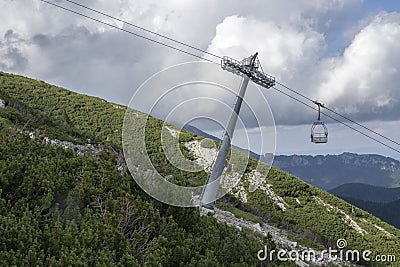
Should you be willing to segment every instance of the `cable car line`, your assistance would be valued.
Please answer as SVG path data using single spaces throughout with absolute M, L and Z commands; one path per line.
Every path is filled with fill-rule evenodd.
M 111 24 L 92 17 L 81 13 L 62 6 L 56 4 L 45 0 L 39 0 L 45 3 L 49 4 L 64 10 L 89 19 L 100 23 L 107 26 L 117 29 L 135 36 L 139 37 L 157 44 L 159 44 L 175 50 L 189 55 L 209 62 L 214 63 L 219 65 L 220 64 L 212 60 L 199 56 L 195 54 L 176 47 L 161 42 L 150 38 L 145 36 L 116 26 Z
M 201 49 L 188 44 L 169 37 L 158 33 L 147 29 L 129 22 L 123 20 L 105 13 L 86 6 L 76 2 L 69 0 L 65 0 L 65 1 L 73 4 L 91 11 L 102 15 L 118 21 L 126 24 L 136 28 L 147 32 L 163 38 L 176 43 L 187 47 L 209 55 L 217 58 L 222 59 L 222 57 L 217 55 Z
M 294 93 L 308 100 L 309 101 L 314 103 L 316 101 L 308 97 L 303 94 L 296 91 L 297 90 L 292 89 L 289 87 L 277 81 L 276 80 L 276 84 L 277 84 Z
M 377 132 L 355 121 L 349 118 L 344 116 L 337 112 L 327 107 L 324 108 L 331 112 L 353 123 L 381 137 L 397 145 L 400 145 L 400 143 Z
M 343 115 L 331 109 L 326 106 L 324 106 L 325 109 L 333 113 L 338 116 L 339 116 L 348 121 L 355 124 L 360 127 L 364 128 L 364 129 L 369 131 L 376 135 L 380 136 L 380 137 L 385 139 L 395 144 L 400 146 L 400 143 L 379 133 L 359 123 L 354 120 Z M 315 101 L 308 97 L 289 87 L 281 83 L 276 81 L 276 83 L 280 85 L 286 89 L 308 100 L 312 102 L 316 102 Z
M 400 153 L 400 150 L 397 149 L 367 134 L 357 129 L 346 123 L 339 120 L 340 119 L 335 118 L 330 115 L 326 113 L 321 111 L 321 115 L 322 114 L 331 119 L 357 132 L 386 147 L 399 153 Z M 304 105 L 316 111 L 318 111 L 318 109 L 295 97 L 275 87 L 271 87 L 280 93 Z
M 102 24 L 130 34 L 152 42 L 203 60 L 220 65 L 220 63 L 214 61 L 176 47 L 131 31 L 119 27 L 73 10 L 57 4 L 44 0 L 39 0 L 53 6 L 97 22 Z M 166 39 L 173 42 L 201 52 L 221 59 L 222 57 L 174 39 L 151 31 L 144 28 L 117 18 L 96 10 L 80 4 L 70 0 L 64 0 L 68 2 L 97 13 L 127 24 L 131 26 Z M 346 120 L 378 136 L 397 145 L 400 145 L 400 143 L 377 132 L 325 106 L 324 107 L 325 109 Z M 322 112 L 320 113 L 335 121 L 342 124 L 351 129 L 396 152 L 400 153 L 400 150 L 396 149 L 369 135 L 357 129 L 352 126 L 333 117 L 326 113 Z M 318 111 L 318 109 L 291 95 L 273 86 L 272 88 L 284 95 L 296 101 L 305 105 L 314 110 Z M 282 83 L 274 81 L 279 85 L 288 90 L 315 104 L 315 100 L 312 99 Z

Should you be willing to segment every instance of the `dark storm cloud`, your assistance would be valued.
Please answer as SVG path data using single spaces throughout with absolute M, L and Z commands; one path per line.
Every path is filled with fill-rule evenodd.
M 78 91 L 94 95 L 106 97 L 108 100 L 126 104 L 129 100 L 136 88 L 148 77 L 160 69 L 163 56 L 165 49 L 137 38 L 133 38 L 127 34 L 122 34 L 118 31 L 107 31 L 102 33 L 89 31 L 85 26 L 69 26 L 58 33 L 53 35 L 38 34 L 34 36 L 31 41 L 48 64 L 46 76 L 52 81 Z
M 6 54 L 6 60 L 8 60 L 12 63 L 11 64 L 8 68 L 8 70 L 12 71 L 13 70 L 24 70 L 28 63 L 28 59 L 24 57 L 21 52 L 18 48 L 8 48 L 8 50 Z
M 4 35 L 4 39 L 0 41 L 0 48 L 2 51 L 2 55 L 0 58 L 0 68 L 5 71 L 23 71 L 27 67 L 28 63 L 28 59 L 19 48 L 19 45 L 25 41 L 19 37 L 12 29 L 8 29 Z

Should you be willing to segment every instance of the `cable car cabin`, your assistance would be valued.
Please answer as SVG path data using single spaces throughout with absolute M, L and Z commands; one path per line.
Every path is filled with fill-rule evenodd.
M 328 139 L 328 131 L 326 125 L 321 121 L 315 121 L 312 126 L 311 131 L 311 142 L 318 144 L 323 143 L 327 143 Z
M 321 110 L 320 112 L 321 107 L 325 107 L 324 105 L 316 101 L 313 102 L 318 106 L 318 116 L 317 121 L 314 122 L 311 129 L 311 142 L 317 144 L 323 143 L 327 143 L 328 139 L 328 132 L 327 128 L 324 123 L 320 120 Z

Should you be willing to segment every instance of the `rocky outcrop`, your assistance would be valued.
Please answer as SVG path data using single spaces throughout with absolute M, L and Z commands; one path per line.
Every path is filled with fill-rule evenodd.
M 47 137 L 40 137 L 39 131 L 32 131 L 28 133 L 30 138 L 32 139 L 43 138 L 43 142 L 49 145 L 62 147 L 62 148 L 66 149 L 70 149 L 72 150 L 79 155 L 90 154 L 94 156 L 95 156 L 101 153 L 104 149 L 103 145 L 99 144 L 95 146 L 95 145 L 88 143 L 90 144 L 83 145 L 75 144 L 71 142 L 67 141 L 62 141 L 55 139 L 51 139 Z
M 245 228 L 262 235 L 267 237 L 268 233 L 272 236 L 272 241 L 276 244 L 277 248 L 287 251 L 296 251 L 301 254 L 303 253 L 309 252 L 311 249 L 301 245 L 296 242 L 289 239 L 288 235 L 285 231 L 264 223 L 261 225 L 258 223 L 247 221 L 241 218 L 237 218 L 233 213 L 216 208 L 212 216 L 218 220 L 218 222 L 227 224 L 227 225 L 235 227 L 240 230 Z M 315 252 L 315 261 L 304 261 L 300 259 L 295 261 L 296 265 L 303 267 L 314 266 L 356 266 L 354 264 L 340 260 L 340 258 L 334 259 L 329 258 L 326 252 L 321 251 L 312 249 Z
M 0 109 L 5 107 L 6 106 L 6 102 L 2 99 L 0 99 Z

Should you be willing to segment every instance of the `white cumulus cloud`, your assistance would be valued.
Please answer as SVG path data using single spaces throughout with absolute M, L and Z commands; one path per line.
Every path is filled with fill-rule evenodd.
M 400 55 L 399 51 L 400 35 L 400 15 L 397 13 L 386 13 L 382 12 L 374 17 L 371 22 L 358 32 L 351 43 L 345 50 L 342 56 L 324 59 L 321 65 L 321 74 L 322 80 L 318 92 L 318 98 L 334 107 L 341 112 L 347 113 L 364 120 L 377 119 L 385 119 L 389 120 L 399 116 L 400 114 L 398 107 L 400 99 L 400 77 L 399 73 L 400 69 Z

